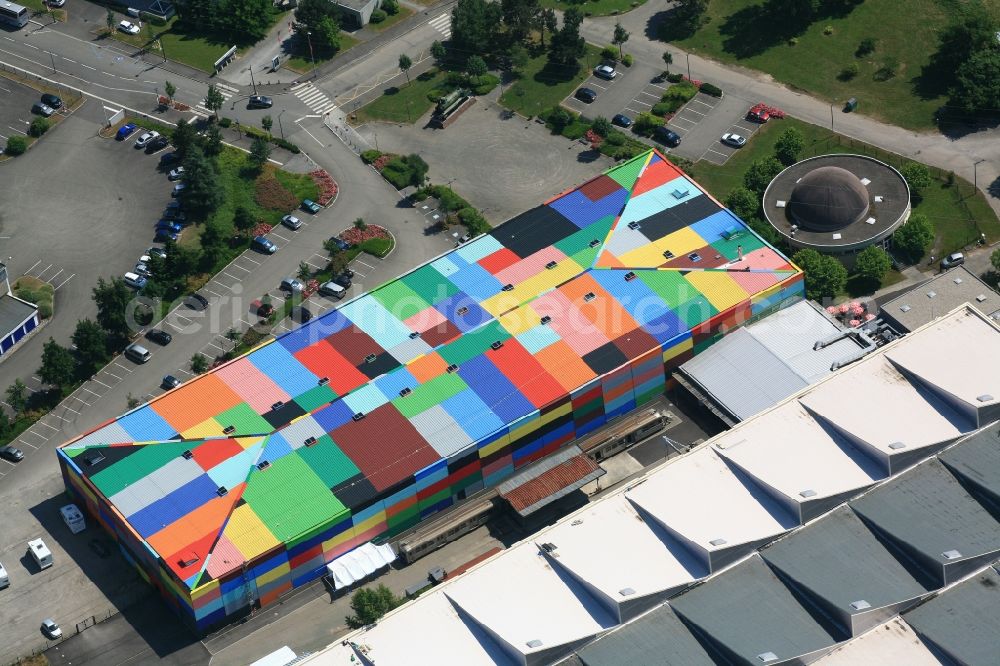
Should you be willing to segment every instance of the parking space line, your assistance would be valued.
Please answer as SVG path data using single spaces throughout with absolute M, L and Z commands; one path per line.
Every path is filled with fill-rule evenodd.
M 85 391 L 86 391 L 91 394 L 97 396 L 98 398 L 102 397 L 101 394 L 95 393 L 97 392 L 92 391 L 84 386 L 79 387 Z
M 675 117 L 670 120 L 670 123 L 674 123 L 682 121 L 685 122 L 690 123 L 692 126 L 697 125 L 697 122 L 693 121 L 680 117 Z M 691 128 L 687 128 L 685 129 L 689 129 Z
M 45 422 L 40 420 L 40 421 L 36 422 L 51 429 L 54 431 L 58 432 L 60 430 L 59 429 L 46 423 Z
M 272 231 L 271 234 L 272 235 L 285 242 L 288 242 L 289 239 L 282 236 Z
M 183 320 L 188 324 L 194 324 L 193 320 L 190 319 L 184 316 L 179 314 L 175 314 L 175 319 L 182 320 Z
M 217 297 L 221 297 L 221 295 L 211 290 L 206 287 L 203 287 L 202 290 L 213 295 Z
M 22 435 L 26 435 L 30 434 L 35 436 L 39 438 L 44 442 L 48 440 L 48 438 L 38 433 L 31 429 L 30 429 L 23 432 Z
M 106 370 L 105 372 L 112 377 L 113 377 L 120 382 L 121 380 L 122 382 L 122 378 L 115 375 L 109 371 Z
M 112 387 L 95 378 L 90 381 L 94 381 L 96 383 L 106 387 L 106 388 L 111 389 Z M 97 395 L 96 392 L 95 395 Z
M 63 281 L 57 286 L 54 287 L 54 290 L 57 290 L 63 286 L 75 277 L 75 272 Z
M 247 256 L 245 256 L 241 259 L 248 261 L 256 266 L 259 266 L 260 264 L 261 263 Z
M 603 91 L 607 91 L 607 86 L 603 86 L 595 83 L 596 82 L 588 82 L 586 85 L 595 87 Z
M 38 264 L 39 264 L 41 260 L 37 260 L 35 264 L 24 273 L 29 276 L 34 269 Z
M 134 371 L 130 369 L 115 362 L 113 365 L 131 374 Z
M 81 413 L 67 406 L 63 406 L 65 410 L 70 411 L 78 415 Z
M 644 95 L 652 97 L 655 99 L 657 99 L 661 98 L 661 95 L 652 94 L 645 91 L 641 91 L 638 95 Z
M 668 90 L 668 87 L 664 86 L 661 86 L 654 83 L 651 83 L 647 85 L 649 85 L 655 88 L 657 88 L 663 90 Z
M 696 114 L 703 117 L 707 114 L 690 108 L 686 108 L 684 112 L 688 112 Z
M 235 280 L 237 283 L 240 282 L 240 279 L 236 277 L 225 271 L 221 271 L 222 274 L 225 275 L 230 278 Z
M 165 325 L 169 326 L 175 329 L 176 331 L 181 332 L 183 331 L 183 328 L 171 322 L 165 321 Z
M 696 98 L 692 98 L 694 99 L 690 99 L 691 103 L 696 103 L 701 104 L 710 108 L 710 109 L 714 108 L 714 104 L 709 104 L 703 101 Z
M 29 447 L 33 450 L 38 450 L 38 446 L 28 443 L 25 442 L 24 445 Z
M 236 268 L 244 271 L 248 273 L 252 272 L 248 269 L 244 268 L 234 263 L 234 264 L 231 265 L 232 268 Z
M 181 373 L 186 375 L 193 376 L 193 375 L 194 374 L 187 370 L 182 368 L 178 368 L 175 372 Z

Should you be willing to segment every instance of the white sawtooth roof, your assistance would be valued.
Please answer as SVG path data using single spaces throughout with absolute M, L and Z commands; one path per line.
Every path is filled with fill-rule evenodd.
M 495 634 L 513 649 L 525 655 L 590 637 L 617 624 L 617 620 L 577 582 L 570 577 L 556 572 L 531 540 L 508 549 L 502 557 L 492 559 L 476 570 L 476 575 L 460 578 L 444 591 L 447 596 L 478 623 Z M 541 645 L 528 645 L 539 640 Z
M 796 502 L 832 496 L 855 489 L 861 489 L 886 476 L 882 467 L 871 458 L 842 439 L 838 442 L 835 435 L 810 416 L 796 400 L 784 403 L 768 412 L 766 417 L 745 421 L 714 439 L 714 447 L 724 456 L 758 480 Z M 806 491 L 813 491 L 807 496 L 801 495 Z
M 792 527 L 794 523 L 777 503 L 764 495 L 758 488 L 755 492 L 735 476 L 723 460 L 710 448 L 702 448 L 667 465 L 627 493 L 629 498 L 681 538 L 707 553 L 779 535 Z M 726 542 L 713 545 L 711 541 L 720 539 Z
M 816 666 L 857 666 L 867 664 L 904 664 L 908 666 L 942 666 L 943 662 L 939 661 L 905 621 L 898 616 L 880 625 L 861 635 L 840 645 L 836 649 L 812 663 Z

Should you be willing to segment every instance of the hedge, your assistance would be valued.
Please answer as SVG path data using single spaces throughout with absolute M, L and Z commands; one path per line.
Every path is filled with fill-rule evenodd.
M 367 164 L 370 164 L 383 155 L 382 151 L 371 149 L 362 152 L 360 156 L 363 161 Z
M 723 93 L 722 89 L 710 83 L 701 83 L 700 91 L 711 96 L 716 97 L 721 97 Z
M 684 75 L 680 73 L 669 73 L 666 78 L 668 82 L 673 83 L 679 83 L 684 80 Z
M 15 156 L 23 154 L 27 148 L 27 140 L 22 136 L 15 136 L 8 137 L 5 152 L 8 155 Z
M 41 117 L 36 117 L 30 123 L 28 132 L 31 137 L 40 137 L 50 129 L 50 122 L 47 118 Z

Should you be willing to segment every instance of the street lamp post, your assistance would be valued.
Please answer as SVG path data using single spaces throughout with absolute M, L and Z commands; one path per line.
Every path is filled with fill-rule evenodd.
M 311 42 L 311 31 L 306 31 L 307 37 L 307 42 L 309 47 L 312 66 L 313 69 L 315 69 L 315 61 L 313 49 Z
M 974 169 L 974 194 L 978 189 L 978 185 L 977 170 L 978 164 L 987 161 L 984 159 L 980 159 L 973 163 Z
M 690 59 L 690 55 L 689 53 L 685 53 L 687 65 L 688 77 L 688 81 L 692 80 L 691 74 Z
M 285 109 L 282 109 L 277 118 L 277 119 L 279 123 L 279 129 L 281 133 L 281 137 L 283 141 L 285 139 L 283 131 L 283 127 L 281 121 L 281 117 L 282 115 L 285 111 Z
M 834 105 L 832 102 L 830 105 L 831 131 L 834 127 Z
M 258 93 L 255 81 L 253 74 L 253 71 L 252 64 L 248 69 L 250 73 L 253 90 L 255 97 Z

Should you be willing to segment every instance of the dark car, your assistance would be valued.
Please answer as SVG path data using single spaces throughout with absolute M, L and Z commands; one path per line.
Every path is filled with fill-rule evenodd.
M 159 160 L 160 164 L 164 166 L 172 164 L 179 160 L 179 154 L 175 151 L 162 154 Z
M 319 204 L 309 199 L 302 200 L 301 207 L 302 209 L 312 214 L 316 214 L 320 212 L 322 208 Z
M 589 88 L 580 88 L 575 92 L 575 98 L 588 104 L 595 102 L 597 98 L 597 93 L 593 90 Z
M 41 95 L 41 102 L 45 104 L 54 109 L 60 108 L 63 104 L 61 98 L 53 94 L 48 93 Z
M 164 136 L 157 136 L 146 145 L 145 151 L 148 153 L 152 153 L 165 148 L 169 145 L 169 139 Z
M 146 254 L 152 256 L 154 255 L 164 259 L 166 258 L 167 254 L 166 250 L 163 248 L 154 246 L 147 249 Z
M 626 128 L 633 126 L 633 120 L 627 116 L 623 114 L 616 114 L 612 119 L 612 123 L 621 127 Z
M 172 340 L 171 334 L 161 329 L 152 328 L 146 334 L 146 338 L 163 346 L 168 345 Z
M 185 299 L 184 303 L 187 308 L 194 310 L 203 310 L 207 308 L 209 304 L 208 299 L 199 293 L 193 293 Z
M 154 242 L 166 242 L 168 239 L 177 242 L 180 237 L 179 233 L 173 232 L 166 229 L 157 229 L 154 239 Z
M 23 458 L 23 453 L 20 449 L 8 445 L 0 447 L 0 458 L 2 458 L 12 462 L 20 462 Z
M 273 100 L 269 97 L 263 96 L 250 96 L 247 103 L 247 108 L 250 109 L 271 108 L 273 104 Z
M 162 219 L 164 220 L 182 223 L 186 221 L 186 214 L 178 208 L 167 208 L 162 215 Z
M 341 274 L 333 279 L 332 281 L 346 289 L 352 286 L 351 277 L 345 274 Z
M 345 267 L 341 272 L 341 274 L 349 278 L 353 278 L 355 276 L 355 272 L 351 269 L 349 267 Z
M 178 223 L 165 219 L 161 219 L 155 226 L 155 231 L 166 231 L 174 233 L 179 233 L 183 227 Z
M 311 312 L 306 307 L 300 306 L 296 306 L 291 309 L 290 314 L 292 321 L 303 324 L 311 320 L 313 316 Z
M 51 107 L 41 102 L 35 102 L 32 107 L 32 113 L 46 117 L 51 116 L 55 110 Z
M 121 141 L 127 138 L 132 134 L 138 129 L 137 125 L 132 123 L 128 123 L 119 128 L 116 134 L 116 140 Z
M 263 236 L 256 236 L 251 242 L 251 249 L 264 254 L 272 254 L 276 252 L 278 248 L 272 241 Z
M 165 375 L 160 385 L 164 388 L 169 390 L 178 387 L 181 383 L 179 379 L 172 375 Z
M 353 246 L 353 244 L 335 236 L 330 238 L 330 242 L 334 244 L 339 250 L 344 251 L 351 249 Z
M 670 147 L 677 147 L 681 142 L 681 137 L 675 132 L 665 127 L 661 126 L 662 127 L 657 127 L 653 134 L 654 139 Z

